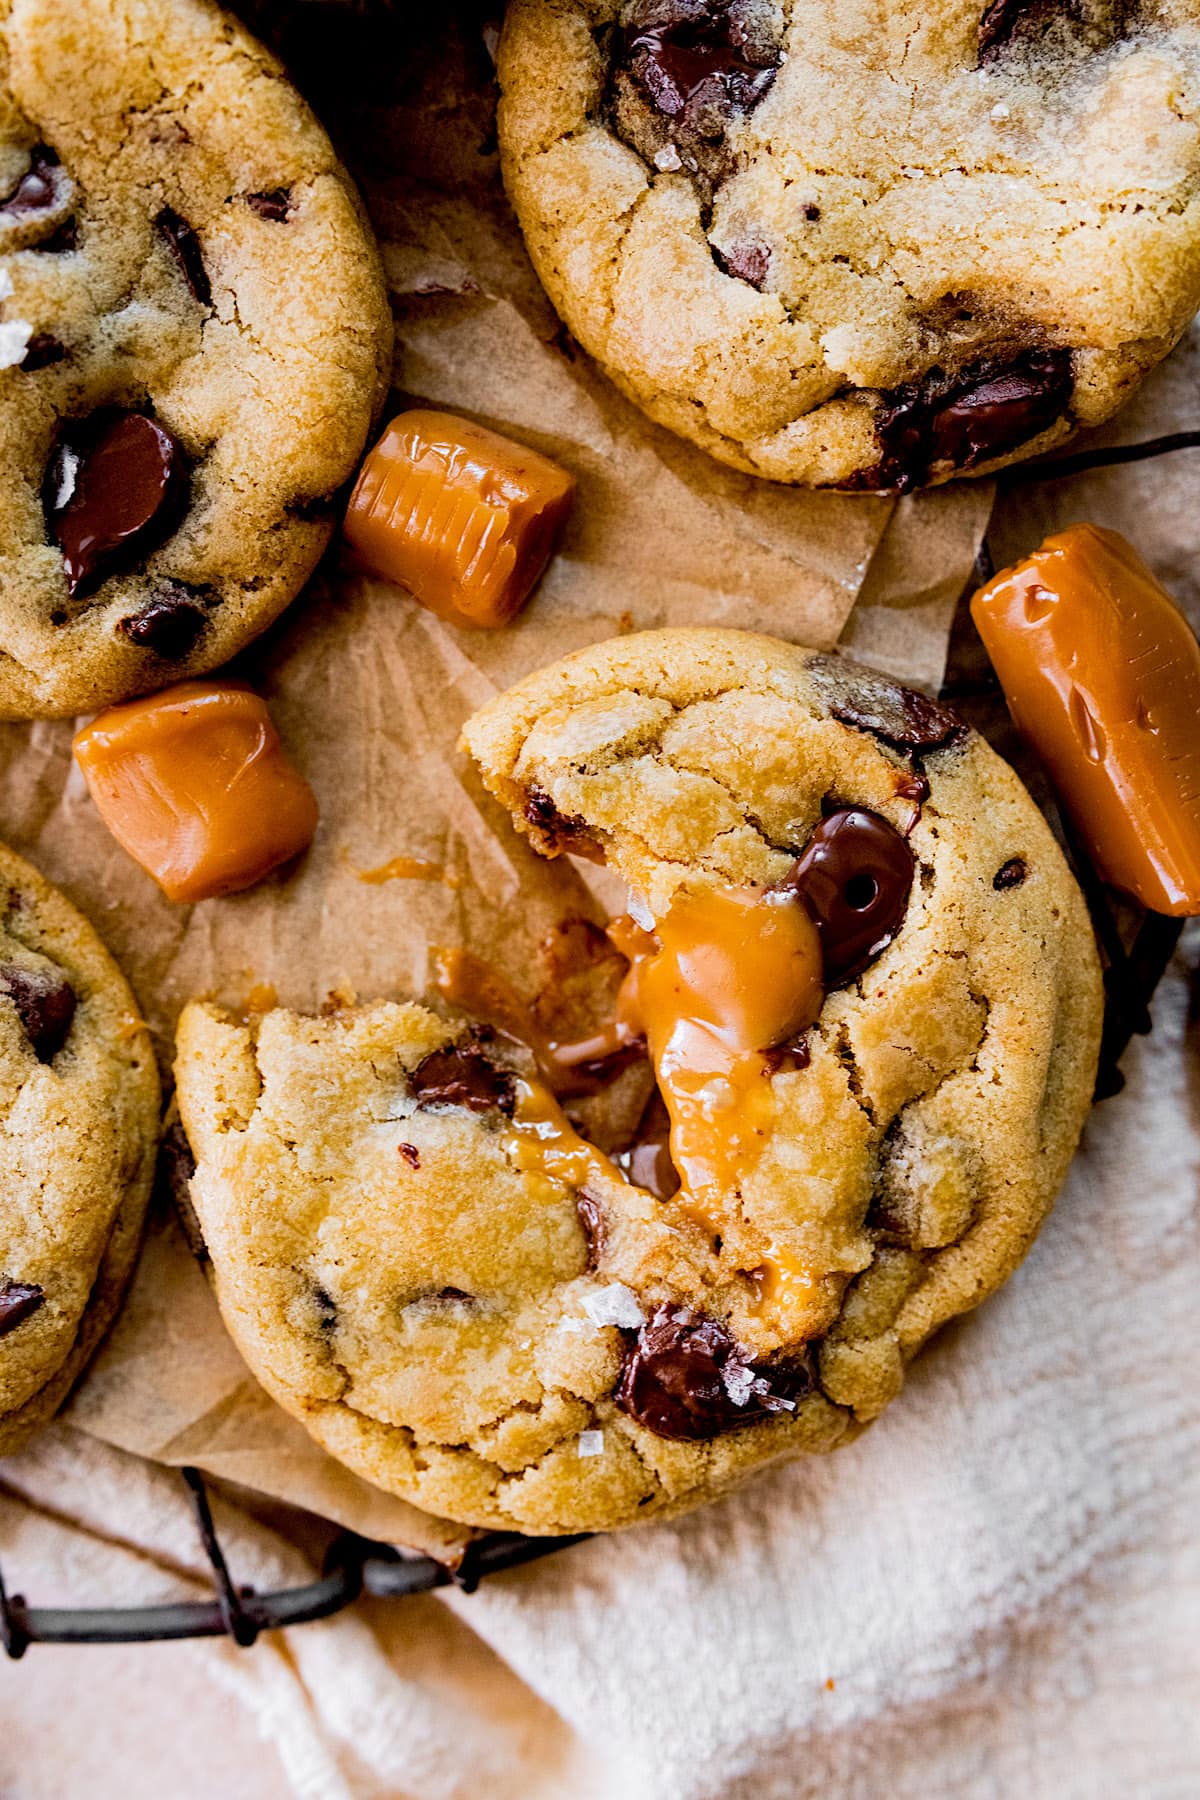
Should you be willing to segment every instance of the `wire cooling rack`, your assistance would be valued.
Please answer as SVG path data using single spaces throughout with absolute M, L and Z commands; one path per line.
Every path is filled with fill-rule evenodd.
M 242 1647 L 252 1646 L 263 1632 L 331 1617 L 364 1595 L 397 1598 L 453 1586 L 469 1594 L 485 1577 L 537 1561 L 584 1539 L 590 1534 L 542 1538 L 494 1532 L 474 1540 L 454 1567 L 343 1531 L 330 1543 L 319 1579 L 301 1586 L 261 1593 L 234 1580 L 217 1533 L 203 1476 L 195 1468 L 181 1470 L 213 1581 L 213 1599 L 139 1607 L 48 1608 L 29 1604 L 22 1594 L 8 1594 L 0 1568 L 0 1643 L 9 1658 L 20 1659 L 31 1644 L 110 1644 L 225 1637 Z M 1133 1035 L 1150 1031 L 1149 1001 L 1173 953 L 1182 922 L 1149 913 L 1131 924 L 1128 912 L 1098 878 L 1061 819 L 1042 778 L 1042 799 L 1067 848 L 1088 903 L 1106 963 L 1106 1014 L 1096 1099 L 1118 1093 L 1124 1081 L 1117 1066 Z M 1000 689 L 964 606 L 960 604 L 943 695 L 990 737 L 1011 735 Z M 1041 464 L 1020 465 L 1004 473 L 1000 486 L 1006 491 L 1200 447 L 1200 431 L 1182 431 L 1128 446 L 1084 451 Z M 1028 746 L 1016 740 L 1003 746 L 1029 779 Z M 984 540 L 971 588 L 992 574 L 991 552 Z

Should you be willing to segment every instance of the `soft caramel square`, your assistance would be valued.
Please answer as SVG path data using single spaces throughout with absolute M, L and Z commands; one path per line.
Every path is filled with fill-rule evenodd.
M 488 627 L 504 626 L 516 615 L 544 571 L 569 510 L 574 489 L 573 478 L 552 460 L 481 426 L 444 412 L 416 409 L 397 416 L 366 459 L 350 501 L 344 525 L 345 537 L 375 571 L 404 587 L 427 608 L 456 623 Z
M 290 763 L 264 701 L 243 683 L 185 682 L 155 695 L 108 708 L 74 738 L 74 751 L 100 815 L 115 838 L 174 901 L 192 902 L 245 889 L 306 848 L 315 832 L 319 810 L 311 788 Z

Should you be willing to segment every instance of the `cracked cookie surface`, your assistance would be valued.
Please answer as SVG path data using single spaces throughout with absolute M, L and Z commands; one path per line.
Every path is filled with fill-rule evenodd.
M 1091 1100 L 1102 1008 L 1098 962 L 1086 909 L 1046 823 L 1010 769 L 942 706 L 837 659 L 738 632 L 676 631 L 633 636 L 586 651 L 522 682 L 469 722 L 464 736 L 487 784 L 542 851 L 599 853 L 630 886 L 634 917 L 664 940 L 682 905 L 732 898 L 741 936 L 762 916 L 820 932 L 825 971 L 802 1040 L 754 1049 L 742 1113 L 724 1113 L 734 1160 L 698 1208 L 696 1188 L 658 1183 L 649 1163 L 577 1137 L 539 1083 L 530 1051 L 505 1036 L 472 1034 L 421 1006 L 381 1002 L 310 1018 L 279 1009 L 249 1023 L 202 1003 L 182 1016 L 176 1070 L 181 1115 L 197 1162 L 191 1190 L 226 1322 L 258 1378 L 326 1447 L 367 1477 L 444 1516 L 538 1533 L 612 1528 L 703 1501 L 776 1456 L 835 1448 L 884 1407 L 925 1337 L 1003 1282 L 1028 1248 L 1059 1187 Z M 865 889 L 860 848 L 840 865 L 828 860 L 843 831 L 886 849 Z M 869 917 L 877 900 L 887 914 L 856 940 L 847 911 Z M 746 1119 L 761 1139 L 742 1156 Z M 650 1032 L 660 1086 L 670 1082 Z
M 87 921 L 27 863 L 0 845 L 0 1320 L 0 1454 L 12 1453 L 55 1411 L 91 1354 L 118 1304 L 136 1252 L 154 1169 L 160 1092 L 152 1045 L 128 986 Z
M 1130 7 L 1098 0 L 1069 5 L 946 0 L 933 10 L 904 1 L 812 11 L 787 0 L 513 0 L 500 46 L 500 140 L 507 184 L 540 278 L 573 334 L 649 415 L 736 467 L 777 480 L 893 491 L 1001 467 L 1107 418 L 1180 336 L 1200 300 L 1200 14 L 1195 0 Z
M 72 715 L 219 665 L 262 630 L 296 594 L 332 535 L 338 490 L 352 473 L 390 374 L 391 326 L 379 258 L 359 200 L 328 139 L 269 54 L 208 0 L 0 0 L 0 717 Z

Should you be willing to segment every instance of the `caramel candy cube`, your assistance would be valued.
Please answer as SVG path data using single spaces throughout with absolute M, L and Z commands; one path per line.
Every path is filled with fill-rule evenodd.
M 248 888 L 308 846 L 315 831 L 319 811 L 311 788 L 290 763 L 264 701 L 243 683 L 185 682 L 157 694 L 108 708 L 74 738 L 74 752 L 102 819 L 119 843 L 158 883 L 171 901 L 192 902 Z
M 544 571 L 570 507 L 574 479 L 553 461 L 481 426 L 441 411 L 417 409 L 398 415 L 364 461 L 343 525 L 346 538 L 376 572 L 404 587 L 427 608 L 456 623 L 487 627 L 504 626 L 515 616 Z
M 998 575 L 972 599 L 971 610 L 1017 725 L 1032 743 L 1100 874 L 1156 912 L 1178 916 L 1200 913 L 1200 645 L 1184 617 L 1125 539 L 1111 530 L 1080 524 L 1051 537 L 1028 559 Z

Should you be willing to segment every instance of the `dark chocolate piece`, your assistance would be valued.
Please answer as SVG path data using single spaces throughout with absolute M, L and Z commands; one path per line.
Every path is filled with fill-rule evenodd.
M 926 482 L 935 467 L 964 470 L 1018 448 L 1067 415 L 1073 390 L 1072 353 L 1068 350 L 1030 350 L 1006 362 L 993 358 L 974 363 L 953 379 L 935 367 L 923 380 L 888 392 L 875 424 L 882 454 L 875 466 L 851 479 L 848 487 L 904 493 Z
M 587 1245 L 587 1271 L 592 1272 L 597 1268 L 604 1251 L 606 1239 L 605 1217 L 600 1202 L 584 1188 L 576 1196 L 576 1207 L 580 1225 Z
M 626 54 L 633 74 L 658 112 L 673 120 L 688 111 L 713 110 L 725 114 L 749 111 L 762 99 L 774 81 L 780 49 L 761 28 L 762 9 L 744 0 L 652 0 L 636 8 L 626 38 Z
M 718 265 L 724 273 L 743 281 L 761 292 L 769 273 L 771 261 L 770 246 L 760 242 L 748 241 L 734 244 L 724 251 L 713 245 L 713 255 Z
M 313 1302 L 318 1316 L 318 1329 L 324 1336 L 332 1333 L 336 1328 L 338 1320 L 338 1307 L 334 1299 L 320 1284 L 314 1283 L 312 1293 Z
M 23 371 L 31 372 L 60 363 L 66 356 L 65 346 L 50 333 L 41 332 L 33 334 L 30 338 L 24 355 L 19 366 Z
M 421 1107 L 443 1104 L 461 1107 L 480 1113 L 499 1111 L 510 1114 L 514 1104 L 513 1079 L 511 1073 L 493 1063 L 475 1040 L 469 1039 L 460 1044 L 429 1053 L 408 1078 Z
M 69 199 L 71 186 L 70 179 L 55 153 L 44 144 L 38 144 L 31 152 L 29 168 L 4 200 L 0 202 L 0 221 L 25 222 L 57 214 Z
M 682 1182 L 670 1156 L 670 1119 L 660 1092 L 656 1087 L 644 1110 L 632 1142 L 613 1159 L 631 1183 L 651 1193 L 657 1200 L 668 1200 L 677 1192 Z
M 420 1157 L 418 1147 L 409 1142 L 400 1142 L 397 1147 L 400 1155 L 414 1170 L 420 1168 Z
M 9 1280 L 0 1282 L 0 1339 L 13 1331 L 39 1310 L 45 1302 L 45 1292 L 40 1286 Z
M 1005 862 L 993 877 L 993 888 L 998 891 L 1002 891 L 1020 886 L 1026 880 L 1028 869 L 1025 860 L 1020 857 L 1014 857 Z
M 155 1196 L 158 1203 L 172 1207 L 176 1213 L 189 1250 L 198 1263 L 205 1266 L 210 1260 L 202 1229 L 191 1198 L 190 1184 L 197 1166 L 181 1122 L 172 1108 L 160 1142 L 155 1174 Z
M 69 590 L 74 599 L 92 590 L 114 569 L 164 540 L 176 528 L 188 494 L 187 462 L 179 443 L 162 425 L 142 413 L 105 411 L 66 427 L 46 469 L 43 496 L 49 532 L 62 551 Z
M 272 222 L 285 223 L 290 219 L 293 209 L 290 189 L 284 187 L 267 191 L 249 193 L 245 195 L 246 204 L 259 216 Z
M 433 1297 L 443 1302 L 473 1302 L 475 1296 L 465 1291 L 452 1286 L 447 1286 L 437 1291 Z
M 523 811 L 524 818 L 537 832 L 542 840 L 541 847 L 547 854 L 577 849 L 582 842 L 593 848 L 595 843 L 588 837 L 586 822 L 578 816 L 568 817 L 559 812 L 550 796 L 538 787 L 528 789 Z
M 128 615 L 118 622 L 117 629 L 129 642 L 170 661 L 181 661 L 191 653 L 205 626 L 205 612 L 181 586 L 169 585 L 135 614 Z
M 39 247 L 42 252 L 52 254 L 64 254 L 76 251 L 78 244 L 78 220 L 73 216 L 68 218 L 47 238 L 40 243 Z
M 637 1341 L 627 1356 L 614 1399 L 621 1409 L 659 1436 L 684 1441 L 706 1440 L 794 1408 L 795 1402 L 813 1387 L 812 1373 L 804 1363 L 777 1367 L 755 1364 L 718 1321 L 683 1307 L 661 1303 L 638 1333 Z
M 157 216 L 155 223 L 166 242 L 194 298 L 202 307 L 209 308 L 212 299 L 211 286 L 204 263 L 199 239 L 193 227 L 170 206 L 163 208 Z
M 835 656 L 813 655 L 808 664 L 808 672 L 833 716 L 848 725 L 870 733 L 897 750 L 926 753 L 949 745 L 966 737 L 969 727 L 957 713 L 931 697 L 859 666 L 849 666 Z
M 40 1062 L 49 1063 L 63 1046 L 70 1031 L 77 1004 L 74 991 L 64 975 L 57 971 L 30 970 L 11 964 L 0 964 L 0 995 L 6 995 L 15 1008 L 26 1036 Z
M 815 922 L 821 940 L 826 987 L 838 986 L 860 973 L 891 942 L 903 923 L 916 866 L 913 852 L 903 836 L 881 816 L 866 808 L 837 808 L 821 821 L 782 885 L 793 889 L 803 900 Z

